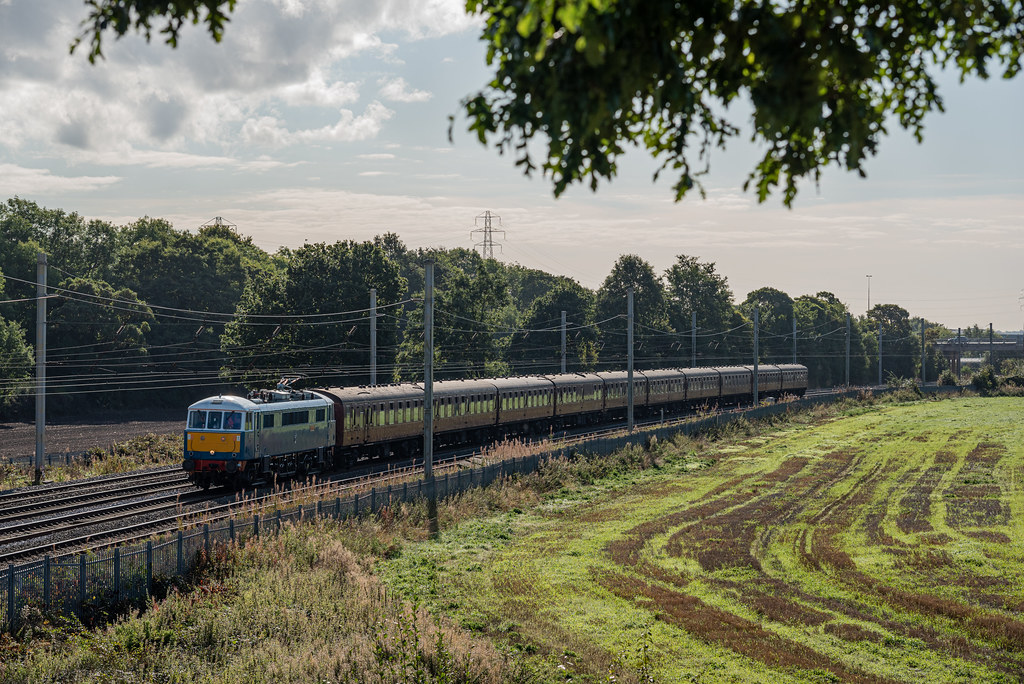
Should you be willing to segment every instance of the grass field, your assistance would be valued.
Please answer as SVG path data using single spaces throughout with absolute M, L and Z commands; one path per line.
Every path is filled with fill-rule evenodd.
M 1024 671 L 1024 401 L 976 398 L 857 409 L 850 415 L 813 426 L 793 425 L 715 451 L 682 452 L 662 444 L 663 466 L 557 492 L 535 508 L 462 524 L 445 531 L 439 540 L 410 546 L 382 568 L 386 581 L 413 600 L 452 617 L 465 628 L 558 662 L 567 677 L 596 681 L 610 677 L 671 682 L 976 682 L 1021 681 Z
M 438 503 L 441 535 L 427 540 L 427 505 L 419 500 L 354 520 L 291 526 L 238 547 L 220 548 L 190 582 L 109 623 L 91 629 L 33 612 L 22 615 L 26 626 L 13 636 L 0 635 L 0 682 L 309 682 L 482 684 L 580 682 L 1007 682 L 1024 680 L 1024 438 L 1022 398 L 960 398 L 909 403 L 825 406 L 772 423 L 733 425 L 715 435 L 625 450 L 611 456 L 547 462 L 537 474 L 503 481 Z

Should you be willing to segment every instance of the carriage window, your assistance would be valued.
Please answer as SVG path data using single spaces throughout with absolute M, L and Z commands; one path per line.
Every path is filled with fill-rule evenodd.
M 309 422 L 310 413 L 307 409 L 306 411 L 295 411 L 281 414 L 282 418 L 281 425 L 284 426 L 301 424 L 305 424 Z
M 221 429 L 221 421 L 222 415 L 220 411 L 210 411 L 208 416 L 207 425 L 207 429 Z
M 198 410 L 190 411 L 189 428 L 196 429 L 204 429 L 205 427 L 206 411 Z
M 264 414 L 262 420 L 262 428 L 271 428 L 275 426 L 275 414 Z
M 245 430 L 250 432 L 253 428 L 253 414 L 249 413 L 245 413 Z
M 326 419 L 326 408 L 316 409 L 316 422 L 324 422 Z

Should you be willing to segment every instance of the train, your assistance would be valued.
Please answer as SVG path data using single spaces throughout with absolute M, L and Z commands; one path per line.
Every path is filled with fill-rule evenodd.
M 364 458 L 381 458 L 391 455 L 414 456 L 422 452 L 424 425 L 424 386 L 418 383 L 297 389 L 290 377 L 271 390 L 256 390 L 243 397 L 227 395 L 206 398 L 189 406 L 184 437 L 183 469 L 193 484 L 204 489 L 216 486 L 239 488 L 351 466 Z M 505 436 L 536 434 L 623 419 L 627 413 L 628 372 L 618 371 L 439 381 L 433 384 L 434 441 L 437 447 L 487 443 Z M 634 371 L 634 412 L 641 417 L 662 411 L 675 412 L 697 407 L 748 402 L 753 399 L 754 366 L 727 366 Z M 757 366 L 759 397 L 803 396 L 807 388 L 808 368 L 798 364 Z

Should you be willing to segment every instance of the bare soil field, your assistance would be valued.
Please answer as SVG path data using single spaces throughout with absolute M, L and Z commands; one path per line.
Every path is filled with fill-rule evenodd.
M 182 411 L 172 410 L 152 410 L 143 412 L 118 412 L 107 415 L 93 415 L 71 420 L 59 420 L 46 426 L 46 450 L 50 453 L 69 451 L 76 452 L 96 447 L 107 448 L 113 443 L 148 434 L 166 434 L 180 431 L 184 425 Z M 33 455 L 35 448 L 35 426 L 33 422 L 0 422 L 0 458 Z

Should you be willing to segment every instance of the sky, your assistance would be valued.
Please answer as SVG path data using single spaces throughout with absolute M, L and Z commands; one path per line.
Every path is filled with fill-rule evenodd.
M 548 179 L 523 176 L 512 161 L 469 135 L 458 104 L 490 79 L 479 19 L 467 15 L 460 0 L 247 0 L 239 3 L 221 43 L 214 43 L 200 27 L 187 27 L 176 49 L 135 36 L 105 42 L 104 59 L 91 66 L 84 50 L 68 53 L 88 9 L 78 0 L 0 0 L 0 201 L 12 196 L 122 224 L 143 216 L 167 218 L 178 228 L 192 230 L 220 216 L 268 252 L 309 242 L 368 239 L 388 231 L 397 233 L 409 247 L 473 247 L 477 217 L 489 210 L 501 220 L 496 258 L 568 276 L 589 287 L 598 288 L 620 254 L 637 254 L 662 273 L 682 253 L 715 263 L 739 301 L 757 287 L 773 286 L 794 297 L 829 290 L 859 316 L 870 304 L 891 303 L 952 328 L 993 324 L 997 330 L 1021 330 L 1024 316 L 1024 78 L 959 81 L 955 73 L 938 77 L 946 112 L 928 115 L 922 145 L 893 122 L 877 156 L 867 163 L 867 179 L 831 167 L 818 184 L 804 183 L 792 210 L 777 195 L 761 203 L 741 186 L 758 158 L 756 148 L 743 137 L 713 155 L 706 196 L 674 202 L 670 179 L 651 180 L 657 164 L 639 149 L 622 158 L 618 178 L 597 188 L 574 187 L 555 200 Z M 739 103 L 735 112 L 741 122 L 750 116 Z M 449 117 L 456 121 L 449 141 Z

